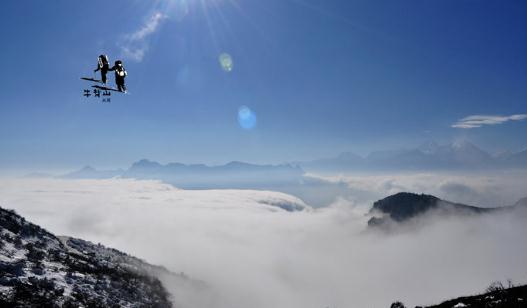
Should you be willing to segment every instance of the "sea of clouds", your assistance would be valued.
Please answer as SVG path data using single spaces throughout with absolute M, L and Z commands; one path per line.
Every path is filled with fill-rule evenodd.
M 129 179 L 91 180 L 25 179 L 0 179 L 0 206 L 13 209 L 31 221 L 57 234 L 78 237 L 119 249 L 174 271 L 205 282 L 209 287 L 197 299 L 173 285 L 168 286 L 178 307 L 250 307 L 255 308 L 282 307 L 286 308 L 363 307 L 388 307 L 394 300 L 401 300 L 410 306 L 432 304 L 451 297 L 482 292 L 492 281 L 510 279 L 519 283 L 527 283 L 527 216 L 520 213 L 505 213 L 489 216 L 441 219 L 431 216 L 423 218 L 419 228 L 409 227 L 395 234 L 367 231 L 367 212 L 374 200 L 399 191 L 428 192 L 453 201 L 489 206 L 510 204 L 527 194 L 524 174 L 460 176 L 450 175 L 405 174 L 401 175 L 340 176 L 324 179 L 330 181 L 346 181 L 352 191 L 327 207 L 313 209 L 295 197 L 276 192 L 243 190 L 181 190 L 156 181 L 140 181 Z M 276 204 L 294 204 L 305 207 L 304 211 L 287 212 Z
M 348 199 L 357 204 L 365 204 L 369 207 L 371 202 L 402 191 L 429 194 L 436 196 L 444 200 L 483 207 L 496 207 L 512 205 L 522 198 L 527 197 L 527 170 L 497 170 L 490 172 L 435 172 L 380 174 L 347 174 L 335 176 L 322 176 L 311 174 L 306 176 L 334 183 L 345 183 L 349 191 L 342 194 Z

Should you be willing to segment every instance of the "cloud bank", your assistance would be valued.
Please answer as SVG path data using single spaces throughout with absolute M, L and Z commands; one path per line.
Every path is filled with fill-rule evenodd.
M 123 57 L 139 62 L 141 62 L 149 48 L 149 43 L 148 38 L 153 34 L 159 29 L 162 22 L 167 16 L 160 12 L 154 12 L 142 26 L 141 28 L 134 32 L 129 34 L 125 35 L 121 43 L 119 44 L 123 54 Z
M 183 296 L 175 286 L 172 290 L 177 307 L 294 307 L 310 308 L 333 307 L 388 307 L 392 301 L 401 300 L 410 306 L 436 303 L 452 296 L 481 292 L 493 280 L 510 278 L 517 282 L 527 282 L 525 235 L 527 231 L 526 217 L 507 215 L 443 220 L 439 221 L 430 216 L 422 228 L 392 235 L 365 232 L 367 203 L 340 201 L 327 208 L 297 212 L 288 212 L 270 204 L 283 201 L 300 203 L 298 199 L 281 193 L 245 190 L 216 190 L 194 191 L 180 190 L 159 182 L 117 179 L 98 180 L 0 179 L 0 204 L 4 207 L 13 208 L 28 219 L 56 233 L 72 235 L 120 249 L 176 272 L 182 271 L 191 277 L 205 281 L 211 289 L 210 301 Z M 385 189 L 395 189 L 402 182 L 389 180 L 378 184 Z M 359 184 L 365 187 L 374 182 L 373 177 Z M 447 186 L 447 190 L 459 191 L 456 187 Z
M 374 201 L 402 191 L 431 194 L 445 200 L 484 207 L 495 207 L 511 205 L 527 195 L 527 171 L 497 171 L 493 172 L 466 172 L 460 173 L 444 172 L 400 173 L 327 176 L 308 175 L 324 181 L 335 183 L 345 184 L 348 190 L 343 197 L 356 204 L 365 204 L 369 206 Z
M 465 129 L 476 128 L 480 127 L 484 125 L 495 125 L 504 123 L 510 121 L 519 121 L 527 119 L 527 114 L 517 114 L 508 116 L 490 115 L 472 115 L 461 119 L 451 126 L 454 128 L 460 128 Z

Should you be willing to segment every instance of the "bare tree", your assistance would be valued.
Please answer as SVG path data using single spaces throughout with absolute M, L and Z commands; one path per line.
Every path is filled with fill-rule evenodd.
M 506 289 L 501 281 L 493 281 L 486 290 L 487 293 L 499 291 L 502 291 Z
M 398 301 L 397 301 L 393 303 L 392 303 L 390 307 L 391 308 L 406 308 L 404 304 L 402 302 Z

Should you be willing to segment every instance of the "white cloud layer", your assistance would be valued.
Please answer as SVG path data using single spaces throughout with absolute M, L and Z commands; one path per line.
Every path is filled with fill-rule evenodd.
M 451 126 L 454 128 L 461 128 L 465 129 L 476 128 L 480 127 L 484 125 L 495 125 L 504 123 L 510 121 L 518 121 L 522 120 L 527 119 L 527 114 L 517 114 L 508 116 L 490 115 L 474 115 L 466 117 L 460 120 Z
M 165 15 L 160 12 L 154 12 L 150 17 L 143 25 L 142 27 L 135 32 L 125 35 L 123 40 L 120 44 L 121 49 L 124 57 L 138 62 L 141 62 L 149 48 L 148 38 L 154 33 L 158 30 L 162 22 L 166 17 Z
M 484 207 L 495 207 L 511 205 L 520 199 L 527 196 L 527 171 L 497 171 L 495 172 L 476 172 L 472 173 L 464 172 L 457 173 L 453 172 L 439 172 L 376 174 L 347 175 L 335 176 L 324 176 L 310 175 L 310 176 L 332 182 L 346 183 L 350 191 L 346 198 L 356 204 L 365 204 L 369 206 L 371 202 L 402 191 L 409 192 L 430 194 L 445 200 Z
M 287 212 L 269 204 L 285 202 L 302 203 L 298 199 L 281 193 L 244 190 L 221 190 L 193 191 L 179 190 L 160 182 L 117 179 L 108 180 L 0 179 L 0 203 L 2 207 L 13 208 L 28 219 L 58 234 L 66 234 L 109 245 L 170 269 L 204 281 L 210 285 L 216 296 L 208 302 L 179 294 L 177 287 L 170 286 L 178 307 L 261 308 L 275 307 L 304 308 L 339 307 L 388 307 L 394 300 L 402 300 L 409 306 L 431 304 L 453 296 L 480 292 L 493 280 L 510 278 L 517 282 L 527 282 L 525 263 L 527 252 L 525 216 L 506 215 L 435 221 L 430 217 L 423 228 L 389 236 L 365 231 L 367 206 L 376 196 L 376 191 L 396 191 L 407 186 L 426 189 L 434 181 L 433 176 L 420 175 L 415 177 L 362 177 L 344 178 L 350 185 L 363 192 L 357 200 L 350 202 L 342 200 L 327 208 L 297 212 Z M 453 183 L 484 190 L 486 179 L 444 176 L 444 181 L 435 186 L 462 193 Z M 494 188 L 508 184 L 488 184 Z M 493 179 L 500 181 L 503 175 Z

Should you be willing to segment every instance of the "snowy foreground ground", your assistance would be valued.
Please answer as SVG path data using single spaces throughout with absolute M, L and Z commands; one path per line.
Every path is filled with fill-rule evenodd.
M 152 263 L 162 265 L 177 273 L 182 272 L 209 285 L 218 307 L 386 307 L 395 300 L 401 300 L 410 306 L 438 303 L 445 299 L 483 291 L 492 281 L 510 279 L 518 283 L 527 283 L 525 264 L 527 257 L 527 225 L 522 218 L 505 214 L 486 217 L 441 220 L 430 217 L 425 227 L 398 234 L 384 234 L 366 231 L 368 203 L 355 204 L 342 200 L 328 207 L 315 210 L 293 196 L 274 192 L 239 190 L 185 191 L 159 182 L 116 179 L 105 180 L 5 179 L 0 181 L 0 206 L 15 209 L 19 214 L 54 233 L 78 237 L 119 249 Z M 198 302 L 187 296 L 180 305 L 184 307 L 196 307 Z
M 81 240 L 67 237 L 57 237 L 13 212 L 0 208 L 0 307 L 116 307 L 171 307 L 170 296 L 160 279 L 167 280 L 179 285 L 179 289 L 188 289 L 187 285 L 198 285 L 184 276 L 171 273 L 160 267 L 150 265 L 138 259 L 115 250 Z

